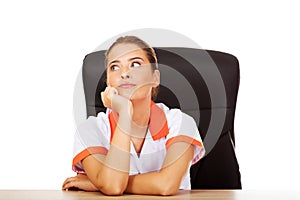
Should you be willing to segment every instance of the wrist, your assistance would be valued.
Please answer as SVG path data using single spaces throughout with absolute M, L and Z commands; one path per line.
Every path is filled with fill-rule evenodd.
M 123 133 L 129 136 L 131 132 L 132 128 L 132 123 L 131 116 L 129 116 L 126 112 L 124 113 L 119 113 L 119 117 L 118 121 L 117 126 Z

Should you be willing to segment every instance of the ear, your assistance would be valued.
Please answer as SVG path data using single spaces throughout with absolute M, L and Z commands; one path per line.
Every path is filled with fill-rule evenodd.
M 159 70 L 155 70 L 153 74 L 154 82 L 154 87 L 158 87 L 160 83 L 160 74 Z

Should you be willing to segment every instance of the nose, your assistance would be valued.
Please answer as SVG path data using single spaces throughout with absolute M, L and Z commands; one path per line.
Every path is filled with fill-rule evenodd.
M 128 74 L 124 75 L 123 73 L 121 76 L 122 79 L 129 79 L 130 77 Z
M 130 70 L 124 70 L 121 75 L 121 78 L 124 79 L 129 79 L 130 78 L 129 71 Z

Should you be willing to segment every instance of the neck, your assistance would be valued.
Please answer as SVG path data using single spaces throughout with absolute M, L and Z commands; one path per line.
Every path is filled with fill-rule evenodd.
M 145 99 L 133 100 L 132 99 L 133 110 L 133 114 L 132 118 L 133 122 L 140 126 L 148 126 L 149 121 L 150 117 L 150 110 L 151 98 L 143 98 Z

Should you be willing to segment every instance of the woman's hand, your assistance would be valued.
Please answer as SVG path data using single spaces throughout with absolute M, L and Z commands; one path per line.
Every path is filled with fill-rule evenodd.
M 132 113 L 132 104 L 130 100 L 123 97 L 119 95 L 117 89 L 113 87 L 109 86 L 107 86 L 105 90 L 102 92 L 101 93 L 101 98 L 104 106 L 113 110 L 120 114 L 122 112 L 127 112 L 131 117 Z
M 86 191 L 98 191 L 98 189 L 92 183 L 87 176 L 82 174 L 78 174 L 77 176 L 68 178 L 64 181 L 62 188 L 64 190 L 66 190 L 74 188 Z

